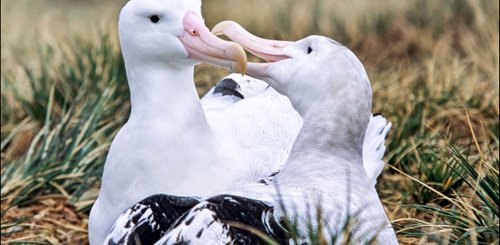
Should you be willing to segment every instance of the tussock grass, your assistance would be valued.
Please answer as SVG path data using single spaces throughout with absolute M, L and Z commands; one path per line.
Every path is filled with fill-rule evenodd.
M 205 1 L 203 7 L 208 27 L 224 19 L 235 20 L 256 34 L 267 38 L 298 39 L 311 34 L 320 34 L 334 38 L 352 49 L 364 63 L 372 80 L 374 112 L 380 112 L 394 124 L 387 142 L 386 162 L 390 165 L 379 179 L 377 189 L 402 244 L 431 243 L 494 244 L 499 242 L 499 181 L 498 177 L 499 161 L 499 48 L 499 7 L 497 1 L 481 0 L 437 1 L 397 0 L 342 2 L 313 0 L 239 1 L 233 0 Z M 1 179 L 1 237 L 2 243 L 77 244 L 84 242 L 88 211 L 97 194 L 103 162 L 112 138 L 127 117 L 129 108 L 127 84 L 116 35 L 116 15 L 125 1 L 54 1 L 2 1 L 1 30 Z M 226 71 L 202 65 L 197 67 L 195 79 L 200 94 L 205 93 Z M 310 238 L 320 244 L 326 239 L 312 233 Z

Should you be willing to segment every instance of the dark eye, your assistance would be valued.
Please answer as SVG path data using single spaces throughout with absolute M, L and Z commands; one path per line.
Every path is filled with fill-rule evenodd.
M 307 50 L 307 54 L 308 54 L 312 53 L 313 49 L 309 46 Z
M 157 23 L 160 19 L 161 18 L 157 15 L 153 15 L 149 16 L 150 21 L 153 23 Z

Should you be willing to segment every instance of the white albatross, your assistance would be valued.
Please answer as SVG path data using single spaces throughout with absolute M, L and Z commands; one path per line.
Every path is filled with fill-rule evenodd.
M 302 122 L 301 118 L 292 108 L 288 99 L 260 82 L 244 77 L 233 77 L 237 84 L 236 89 L 234 83 L 220 83 L 200 101 L 193 82 L 194 65 L 200 61 L 242 72 L 244 68 L 245 58 L 243 49 L 238 45 L 220 40 L 213 36 L 203 24 L 200 0 L 130 0 L 122 10 L 119 19 L 119 36 L 126 67 L 132 106 L 130 117 L 114 139 L 106 159 L 100 193 L 91 211 L 89 222 L 89 239 L 91 244 L 102 244 L 118 216 L 128 208 L 147 197 L 157 193 L 183 196 L 187 198 L 171 196 L 162 200 L 184 211 L 200 200 L 191 196 L 205 197 L 221 193 L 246 183 L 255 182 L 277 171 L 284 163 Z M 225 91 L 233 94 L 237 99 L 224 96 Z M 179 216 L 183 212 L 173 212 Z
M 287 98 L 277 94 L 265 93 L 269 100 L 274 101 L 275 106 L 263 105 L 250 87 L 243 87 L 243 94 L 247 94 L 249 98 L 231 103 L 223 103 L 227 98 L 214 90 L 200 101 L 193 80 L 194 66 L 201 61 L 219 66 L 230 67 L 233 71 L 244 72 L 246 57 L 244 50 L 239 45 L 216 38 L 203 24 L 200 0 L 130 0 L 121 10 L 118 23 L 120 43 L 125 63 L 131 99 L 131 111 L 129 119 L 113 140 L 105 163 L 99 195 L 92 208 L 89 219 L 89 240 L 91 245 L 102 244 L 118 216 L 128 208 L 144 198 L 157 193 L 188 196 L 198 196 L 213 195 L 240 183 L 253 182 L 277 170 L 285 161 L 302 120 L 291 106 Z M 191 205 L 191 199 L 182 200 L 181 206 Z M 259 121 L 250 127 L 244 124 L 250 120 Z M 242 125 L 228 128 L 229 122 Z M 221 86 L 217 85 L 223 90 L 232 89 Z
M 323 36 L 311 36 L 293 43 L 260 40 L 246 32 L 236 23 L 226 22 L 213 28 L 225 33 L 229 38 L 262 57 L 275 62 L 267 63 L 248 63 L 248 74 L 264 80 L 278 91 L 288 96 L 293 106 L 305 119 L 285 166 L 271 179 L 274 184 L 251 184 L 229 194 L 219 195 L 200 202 L 178 221 L 173 226 L 156 244 L 267 244 L 247 227 L 252 227 L 281 244 L 290 242 L 290 230 L 284 219 L 297 220 L 299 243 L 307 242 L 309 231 L 318 232 L 328 243 L 339 244 L 348 236 L 351 244 L 399 244 L 374 187 L 363 168 L 363 142 L 370 119 L 372 102 L 371 87 L 367 74 L 362 64 L 350 50 L 337 42 Z M 350 220 L 352 228 L 345 224 Z

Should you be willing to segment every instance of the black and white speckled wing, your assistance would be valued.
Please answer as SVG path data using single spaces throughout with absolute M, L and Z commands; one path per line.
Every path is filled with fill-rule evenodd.
M 269 244 L 262 239 L 262 235 L 272 239 L 281 244 L 287 243 L 290 237 L 283 224 L 276 221 L 273 215 L 273 207 L 261 201 L 232 195 L 219 195 L 202 202 L 193 208 L 189 213 L 176 223 L 174 228 L 157 243 L 157 245 L 178 244 Z
M 112 245 L 119 244 L 124 244 L 128 245 L 137 244 L 153 244 L 161 238 L 168 230 L 175 221 L 197 204 L 200 201 L 191 197 L 182 197 L 160 194 L 156 194 L 148 197 L 144 199 L 125 211 L 116 221 L 111 231 L 107 237 L 104 244 Z

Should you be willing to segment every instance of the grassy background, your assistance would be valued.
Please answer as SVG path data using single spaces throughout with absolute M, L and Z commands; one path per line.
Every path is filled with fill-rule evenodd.
M 205 0 L 203 9 L 208 27 L 224 19 L 235 20 L 256 34 L 267 38 L 298 39 L 311 34 L 330 36 L 351 48 L 365 64 L 373 86 L 373 112 L 380 112 L 394 124 L 388 139 L 387 167 L 377 185 L 383 204 L 396 229 L 399 241 L 406 244 L 447 243 L 499 244 L 499 178 L 499 94 L 499 1 L 449 0 L 437 1 L 359 0 L 348 3 L 344 1 L 299 0 Z M 129 109 L 128 91 L 116 33 L 117 13 L 126 1 L 6 0 L 1 2 L 1 228 L 1 243 L 85 244 L 88 212 L 97 194 L 104 158 L 112 138 L 127 117 Z M 195 80 L 201 95 L 226 72 L 203 64 L 196 68 Z

